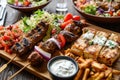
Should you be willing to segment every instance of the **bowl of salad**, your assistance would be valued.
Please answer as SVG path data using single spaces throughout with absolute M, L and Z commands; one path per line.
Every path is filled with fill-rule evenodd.
M 47 5 L 52 1 L 50 0 L 7 0 L 9 6 L 20 11 L 25 12 L 30 12 L 35 11 L 39 9 L 41 9 Z
M 74 6 L 74 7 L 82 16 L 88 20 L 100 23 L 119 23 L 120 21 L 120 0 L 73 0 Z

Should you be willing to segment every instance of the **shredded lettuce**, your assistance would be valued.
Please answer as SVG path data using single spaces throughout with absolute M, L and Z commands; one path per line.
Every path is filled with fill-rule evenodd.
M 45 11 L 38 10 L 34 12 L 33 15 L 32 15 L 29 17 L 23 17 L 21 22 L 19 26 L 21 30 L 25 33 L 27 33 L 36 27 L 37 24 L 41 21 L 47 21 L 45 22 L 49 23 L 49 28 L 47 32 L 46 31 L 46 35 L 43 39 L 43 41 L 45 41 L 51 37 L 51 32 L 54 27 L 57 31 L 58 34 L 61 30 L 60 25 L 60 21 L 63 21 L 63 17 L 65 17 L 63 15 L 55 14 L 51 14 Z
M 12 0 L 7 0 L 7 2 L 10 4 L 12 4 L 16 1 Z
M 38 6 L 46 3 L 48 1 L 46 0 L 35 0 L 37 1 L 32 0 L 31 3 L 32 1 L 32 5 L 30 6 Z

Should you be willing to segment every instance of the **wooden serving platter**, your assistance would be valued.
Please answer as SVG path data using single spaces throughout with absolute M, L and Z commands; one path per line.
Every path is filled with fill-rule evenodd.
M 40 68 L 34 68 L 30 66 L 30 65 L 25 68 L 25 70 L 26 70 L 31 73 L 38 77 L 39 77 L 44 80 L 52 80 L 52 78 L 50 76 L 48 71 L 47 70 L 47 62 L 46 62 L 42 64 Z M 21 59 L 17 57 L 11 62 L 18 66 L 22 68 L 24 66 L 28 64 L 30 62 L 24 61 Z M 13 52 L 13 54 L 9 54 L 2 50 L 0 50 L 0 57 L 4 58 L 4 59 L 8 60 L 12 59 L 15 55 Z M 110 33 L 114 33 L 120 35 L 120 33 L 119 33 L 105 29 L 94 25 L 88 24 L 90 26 L 87 26 L 98 30 L 104 31 Z M 115 64 L 113 66 L 114 69 L 120 70 L 120 57 Z M 115 76 L 115 80 L 120 80 L 120 75 L 116 75 L 118 76 Z M 55 55 L 53 56 L 60 55 L 59 53 L 55 53 Z

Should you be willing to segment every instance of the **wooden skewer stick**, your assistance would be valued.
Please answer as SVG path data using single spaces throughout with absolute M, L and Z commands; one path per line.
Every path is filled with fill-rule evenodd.
M 0 68 L 0 73 L 5 69 L 7 68 L 8 64 L 12 62 L 16 57 L 18 55 L 16 55 L 10 60 L 8 61 L 10 62 L 8 62 L 1 67 Z
M 26 65 L 15 73 L 10 77 L 9 76 L 8 80 L 11 80 L 18 74 L 28 66 L 32 63 L 29 63 Z

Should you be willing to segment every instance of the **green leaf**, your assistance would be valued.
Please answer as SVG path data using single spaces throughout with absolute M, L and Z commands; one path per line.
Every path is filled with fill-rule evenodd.
M 10 4 L 14 4 L 14 1 L 16 0 L 8 0 L 6 1 Z

